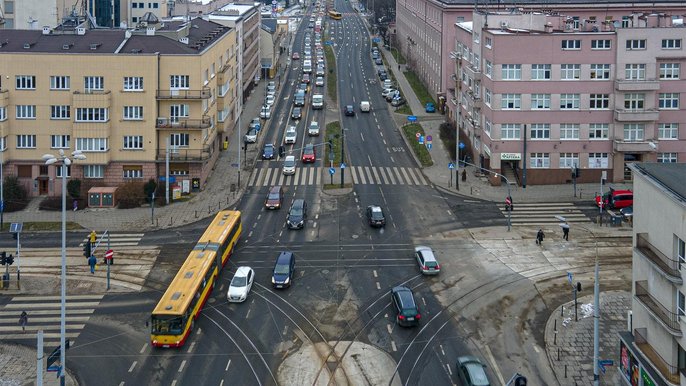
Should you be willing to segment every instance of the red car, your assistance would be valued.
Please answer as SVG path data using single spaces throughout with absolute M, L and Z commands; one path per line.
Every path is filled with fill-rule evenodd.
M 292 57 L 293 60 L 299 60 L 300 58 L 299 52 L 293 52 Z
M 302 82 L 306 84 L 309 84 L 310 82 L 310 75 L 308 74 L 303 74 L 303 77 Z
M 596 196 L 595 200 L 597 205 L 606 209 L 621 209 L 627 207 L 633 206 L 633 192 L 630 190 L 615 190 L 610 187 L 610 191 L 606 193 L 602 196 L 602 201 L 600 196 Z
M 311 144 L 307 144 L 304 149 L 303 151 L 302 158 L 302 162 L 305 163 L 314 163 L 316 159 L 316 155 L 314 146 Z

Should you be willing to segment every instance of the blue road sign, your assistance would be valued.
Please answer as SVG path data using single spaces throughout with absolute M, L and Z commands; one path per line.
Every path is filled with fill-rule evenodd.
M 171 183 L 175 183 L 176 181 L 176 180 L 175 176 L 170 176 L 169 178 L 169 182 Z M 166 181 L 166 177 L 164 176 L 159 177 L 159 179 L 161 182 L 165 182 Z
M 419 139 L 418 137 L 419 144 L 424 144 L 424 141 L 425 139 L 423 135 L 420 135 Z
M 449 164 L 448 162 L 448 168 L 451 170 L 455 168 L 455 167 L 454 163 L 450 162 Z
M 325 43 L 323 44 L 328 45 L 333 45 L 333 42 L 331 41 L 325 41 Z
M 427 135 L 426 138 L 427 142 L 432 142 L 432 137 L 431 135 Z
M 410 114 L 407 118 L 408 122 L 416 122 L 417 120 L 417 116 L 411 115 Z
M 0 212 L 4 211 L 4 201 L 0 201 Z
M 567 275 L 568 281 L 570 284 L 570 286 L 573 282 L 573 276 L 571 272 L 567 272 Z
M 340 167 L 341 169 L 345 169 L 346 168 L 346 164 L 345 163 L 341 163 Z
M 463 142 L 459 142 L 458 147 L 459 149 L 463 149 L 465 148 L 465 144 Z
M 614 361 L 612 360 L 599 360 L 599 365 L 604 367 L 605 366 L 612 366 L 614 365 Z
M 376 37 L 371 40 L 375 43 L 379 43 L 381 40 L 380 38 Z
M 329 172 L 331 175 L 335 174 L 335 168 L 331 167 L 329 168 Z
M 432 146 L 432 143 L 427 143 L 426 146 L 428 150 L 431 150 Z

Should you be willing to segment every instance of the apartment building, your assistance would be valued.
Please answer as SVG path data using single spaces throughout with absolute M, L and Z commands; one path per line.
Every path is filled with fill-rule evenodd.
M 238 49 L 237 68 L 241 69 L 238 74 L 239 78 L 239 82 L 242 86 L 242 99 L 238 107 L 241 111 L 243 102 L 249 95 L 249 91 L 253 87 L 255 78 L 260 75 L 260 41 L 261 17 L 258 6 L 254 4 L 245 4 L 231 3 L 203 17 L 209 20 L 227 26 L 236 31 L 238 44 Z
M 475 12 L 470 22 L 457 23 L 454 74 L 454 94 L 448 102 L 449 117 L 454 117 L 458 127 L 468 138 L 469 152 L 482 167 L 492 169 L 521 184 L 556 184 L 572 182 L 572 170 L 578 170 L 576 182 L 598 182 L 604 170 L 612 182 L 629 181 L 632 175 L 628 166 L 632 162 L 686 162 L 686 109 L 681 101 L 686 77 L 681 70 L 686 60 L 683 44 L 686 30 L 682 20 L 661 14 L 637 15 L 622 21 L 610 19 L 581 22 L 571 17 L 544 13 L 487 13 Z
M 17 175 L 31 195 L 59 195 L 61 190 L 61 168 L 43 163 L 42 154 L 81 150 L 88 159 L 75 162 L 68 168 L 67 177 L 81 179 L 94 186 L 116 186 L 124 182 L 155 180 L 166 173 L 165 161 L 168 142 L 170 146 L 170 173 L 177 181 L 190 180 L 202 187 L 217 158 L 223 134 L 234 127 L 237 98 L 237 61 L 236 30 L 205 20 L 195 19 L 188 22 L 162 22 L 137 30 L 90 30 L 80 27 L 73 30 L 0 30 L 0 148 L 3 152 L 4 175 Z
M 686 385 L 686 340 L 684 336 L 686 325 L 684 317 L 686 310 L 686 290 L 684 286 L 686 253 L 686 186 L 683 182 L 686 177 L 686 163 L 636 163 L 629 166 L 635 175 L 634 185 L 633 256 L 632 260 L 633 296 L 627 332 L 620 332 L 619 362 L 617 368 L 622 375 L 623 384 L 632 386 L 647 385 Z

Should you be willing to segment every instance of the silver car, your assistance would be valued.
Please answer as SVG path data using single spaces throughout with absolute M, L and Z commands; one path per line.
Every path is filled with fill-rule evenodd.
M 297 139 L 297 135 L 296 126 L 289 126 L 286 130 L 284 138 L 284 143 L 287 144 L 295 144 Z
M 415 257 L 417 262 L 419 266 L 420 271 L 425 275 L 436 275 L 440 273 L 440 266 L 438 262 L 435 257 L 433 250 L 429 247 L 425 246 L 416 246 L 415 249 Z

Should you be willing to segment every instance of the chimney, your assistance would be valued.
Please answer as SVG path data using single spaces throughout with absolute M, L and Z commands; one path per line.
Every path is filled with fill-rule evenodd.
M 51 33 L 52 32 L 50 27 L 48 26 L 43 26 L 42 29 L 42 34 L 45 35 L 50 35 Z
M 85 35 L 86 31 L 86 28 L 84 27 L 77 27 L 77 31 L 76 29 L 77 35 Z
M 182 37 L 178 40 L 183 44 L 188 45 L 189 41 L 188 37 Z

